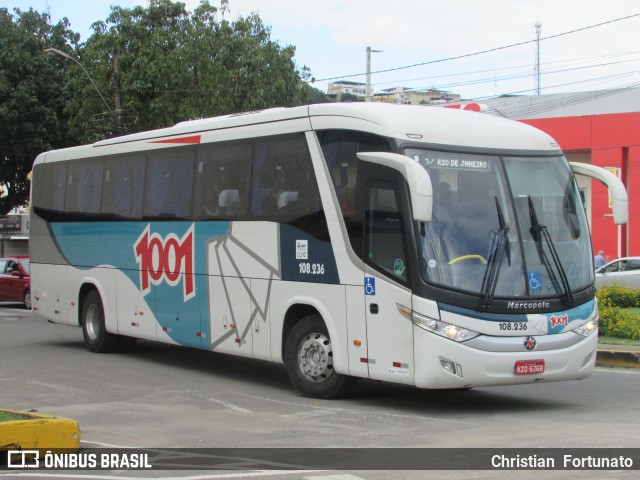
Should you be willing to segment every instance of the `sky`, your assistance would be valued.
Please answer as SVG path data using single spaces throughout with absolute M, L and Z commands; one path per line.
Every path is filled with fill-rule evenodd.
M 636 0 L 537 0 L 451 0 L 444 2 L 417 0 L 229 0 L 230 13 L 226 17 L 231 20 L 255 12 L 271 30 L 271 39 L 296 48 L 295 60 L 298 66 L 307 65 L 316 81 L 313 86 L 326 92 L 328 82 L 340 79 L 365 83 L 367 46 L 380 51 L 371 54 L 372 85 L 375 91 L 397 87 L 416 89 L 434 88 L 458 94 L 464 98 L 478 100 L 506 94 L 531 95 L 535 93 L 535 64 L 538 57 L 540 64 L 540 93 L 545 94 L 624 88 L 640 84 L 640 3 Z M 50 12 L 53 22 L 67 16 L 73 30 L 79 33 L 83 42 L 91 35 L 90 24 L 107 18 L 112 4 L 125 8 L 149 4 L 146 0 L 3 0 L 0 5 L 12 11 L 14 7 Z M 199 4 L 199 0 L 183 0 L 190 12 Z M 535 23 L 540 23 L 540 42 L 536 42 Z M 211 5 L 218 5 L 220 0 L 210 0 Z

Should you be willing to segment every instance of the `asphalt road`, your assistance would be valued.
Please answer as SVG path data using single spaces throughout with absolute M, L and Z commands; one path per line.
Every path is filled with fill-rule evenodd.
M 90 353 L 84 348 L 81 329 L 51 324 L 16 305 L 4 304 L 0 306 L 0 408 L 30 410 L 77 419 L 81 427 L 83 446 L 165 448 L 190 447 L 312 447 L 521 448 L 640 447 L 640 370 L 597 369 L 589 380 L 507 387 L 480 388 L 462 392 L 430 391 L 371 381 L 359 381 L 352 393 L 342 400 L 324 401 L 303 398 L 290 386 L 283 366 L 247 359 L 141 341 L 133 352 L 106 355 Z M 485 471 L 361 472 L 256 472 L 243 472 L 243 478 L 268 478 L 334 480 L 401 478 L 512 478 L 508 472 Z M 637 478 L 637 470 L 598 472 L 570 471 L 518 472 L 518 478 Z M 209 472 L 206 476 L 183 472 L 181 478 L 234 478 Z M 144 472 L 144 477 L 162 476 L 157 472 Z M 0 478 L 12 476 L 0 471 Z M 176 478 L 175 472 L 164 475 Z

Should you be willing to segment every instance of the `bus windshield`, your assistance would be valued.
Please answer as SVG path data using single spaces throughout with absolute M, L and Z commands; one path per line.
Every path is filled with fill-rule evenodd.
M 419 149 L 407 149 L 404 154 L 415 159 L 430 173 L 433 189 L 433 219 L 421 228 L 422 274 L 426 282 L 483 296 L 486 308 L 494 296 L 503 298 L 526 297 L 572 297 L 572 292 L 589 286 L 593 281 L 589 235 L 581 199 L 569 167 L 563 157 L 524 157 L 442 152 Z

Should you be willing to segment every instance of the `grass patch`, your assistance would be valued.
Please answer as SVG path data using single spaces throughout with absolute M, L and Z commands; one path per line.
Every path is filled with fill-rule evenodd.
M 599 336 L 599 344 L 620 345 L 631 345 L 640 346 L 640 341 L 623 338 L 614 337 L 606 336 Z
M 6 422 L 24 420 L 30 420 L 35 418 L 27 413 L 17 413 L 0 410 L 0 422 Z

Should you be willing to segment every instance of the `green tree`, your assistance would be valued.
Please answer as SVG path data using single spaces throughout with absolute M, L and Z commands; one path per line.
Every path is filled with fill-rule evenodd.
M 66 121 L 63 112 L 66 101 L 63 91 L 65 81 L 64 74 L 44 52 L 45 47 L 54 47 L 69 50 L 77 45 L 80 37 L 69 29 L 67 18 L 52 26 L 48 14 L 41 14 L 31 9 L 25 13 L 16 8 L 13 15 L 5 8 L 0 8 L 0 186 L 2 193 L 0 200 L 0 213 L 8 213 L 12 208 L 26 204 L 29 196 L 30 182 L 27 177 L 37 154 L 49 149 L 70 145 L 74 141 L 66 135 Z
M 343 93 L 340 97 L 340 102 L 364 102 L 364 98 L 350 93 Z
M 320 90 L 312 86 L 305 82 L 302 86 L 302 97 L 300 103 L 305 105 L 319 103 L 327 103 L 333 101 L 329 96 Z M 310 74 L 308 74 L 303 78 L 308 78 Z
M 222 0 L 217 8 L 205 0 L 191 13 L 186 10 L 185 4 L 168 0 L 150 0 L 148 7 L 137 6 L 129 10 L 114 6 L 106 21 L 93 23 L 93 34 L 84 46 L 80 60 L 117 112 L 122 111 L 121 125 L 128 133 L 169 126 L 183 120 L 279 106 L 306 104 L 312 93 L 305 82 L 311 77 L 307 67 L 299 68 L 294 61 L 295 47 L 282 45 L 270 39 L 270 30 L 256 14 L 230 21 L 225 17 L 229 12 L 228 1 Z M 85 141 L 92 141 L 114 133 L 114 122 L 108 118 L 105 107 L 78 68 L 74 68 L 74 76 L 69 88 L 74 91 L 82 91 L 69 103 L 73 132 Z

